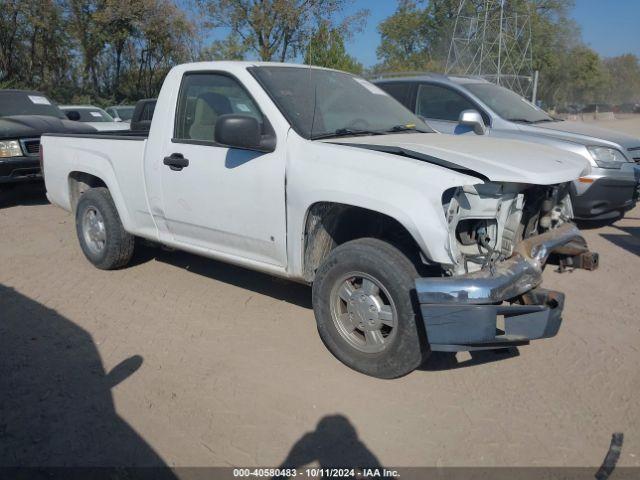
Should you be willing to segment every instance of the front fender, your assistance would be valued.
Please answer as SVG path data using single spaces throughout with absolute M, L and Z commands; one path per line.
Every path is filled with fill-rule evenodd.
M 297 276 L 303 272 L 303 260 L 304 230 L 309 209 L 317 202 L 331 202 L 368 209 L 391 217 L 403 225 L 412 236 L 426 257 L 436 263 L 452 263 L 447 249 L 448 231 L 442 205 L 442 195 L 449 188 L 480 183 L 479 179 L 444 168 L 397 155 L 301 139 L 295 134 L 290 134 L 287 164 L 287 191 L 288 253 L 292 275 Z

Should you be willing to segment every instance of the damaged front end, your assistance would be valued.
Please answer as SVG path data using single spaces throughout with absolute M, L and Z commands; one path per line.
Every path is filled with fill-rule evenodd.
M 551 257 L 562 266 L 593 269 L 598 265 L 598 255 L 590 252 L 584 239 L 575 225 L 570 222 L 571 206 L 565 186 L 535 187 L 513 184 L 484 184 L 471 187 L 458 188 L 443 197 L 445 215 L 450 229 L 449 248 L 453 263 L 445 267 L 449 275 L 438 278 L 421 278 L 416 281 L 416 290 L 431 349 L 435 351 L 454 351 L 492 349 L 527 344 L 530 340 L 555 336 L 559 328 L 564 301 L 564 294 L 540 288 L 543 268 Z

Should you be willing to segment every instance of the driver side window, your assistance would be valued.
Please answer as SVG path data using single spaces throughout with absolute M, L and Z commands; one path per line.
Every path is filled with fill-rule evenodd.
M 263 118 L 261 112 L 246 91 L 237 80 L 226 75 L 214 73 L 192 73 L 184 76 L 179 94 L 176 117 L 174 136 L 175 140 L 192 140 L 214 142 L 215 134 L 215 123 L 220 115 L 231 114 L 241 114 L 253 116 L 262 124 Z
M 462 111 L 471 109 L 477 110 L 476 106 L 460 94 L 448 88 L 435 85 L 421 84 L 418 90 L 416 112 L 419 115 L 429 119 L 443 120 L 457 122 Z

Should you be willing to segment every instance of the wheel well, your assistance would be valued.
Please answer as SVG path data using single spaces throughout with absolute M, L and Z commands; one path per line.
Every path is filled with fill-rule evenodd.
M 307 214 L 304 233 L 303 273 L 305 280 L 311 282 L 315 276 L 315 272 L 332 250 L 339 245 L 351 240 L 367 237 L 376 238 L 387 241 L 401 250 L 420 269 L 422 264 L 420 247 L 406 228 L 394 218 L 376 211 L 344 204 L 329 202 L 320 202 L 311 206 Z
M 71 206 L 74 211 L 82 194 L 91 188 L 102 187 L 107 187 L 103 180 L 96 176 L 82 172 L 75 171 L 70 173 L 68 181 L 69 185 L 70 201 Z

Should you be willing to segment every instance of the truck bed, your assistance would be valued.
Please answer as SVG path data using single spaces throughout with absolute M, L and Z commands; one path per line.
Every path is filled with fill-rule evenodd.
M 44 134 L 43 136 L 63 137 L 72 138 L 89 138 L 94 139 L 117 140 L 144 140 L 148 138 L 149 132 L 147 131 L 129 131 L 123 130 L 117 131 L 105 131 L 93 133 L 63 134 Z
M 152 235 L 156 231 L 149 212 L 145 194 L 144 163 L 148 132 L 137 132 L 116 131 L 85 134 L 44 134 L 41 141 L 43 156 L 43 170 L 48 200 L 68 211 L 74 210 L 74 186 L 79 181 L 92 186 L 102 183 L 110 190 L 124 226 L 130 233 Z

